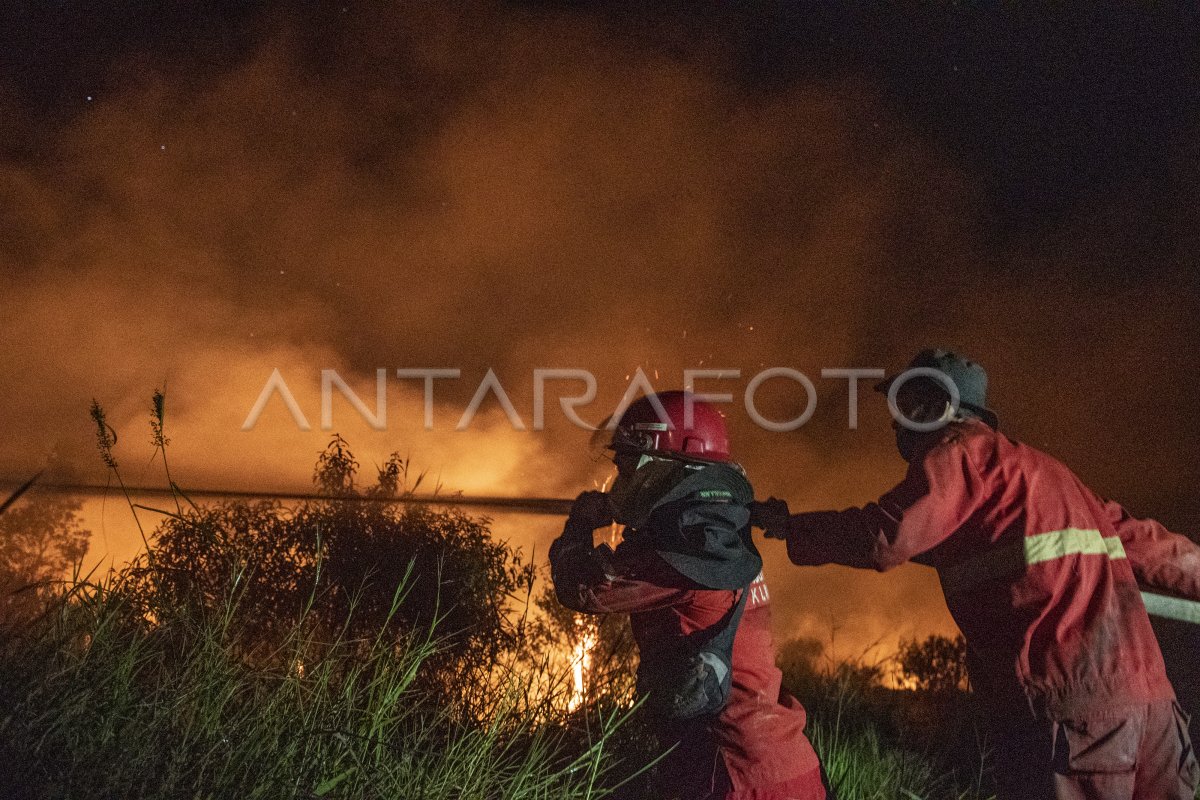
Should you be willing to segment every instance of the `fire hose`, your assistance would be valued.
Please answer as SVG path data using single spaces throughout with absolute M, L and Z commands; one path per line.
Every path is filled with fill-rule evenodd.
M 545 497 L 521 497 L 453 494 L 405 494 L 388 497 L 365 495 L 332 495 L 309 492 L 263 491 L 224 489 L 190 489 L 185 492 L 159 487 L 127 486 L 124 491 L 131 496 L 183 496 L 187 498 L 221 499 L 268 499 L 298 501 L 328 501 L 399 504 L 418 504 L 438 506 L 458 506 L 488 508 L 519 513 L 565 516 L 569 511 L 573 501 L 569 499 Z M 1147 612 L 1153 616 L 1200 625 L 1200 602 L 1143 591 L 1142 596 Z M 116 487 L 81 483 L 38 483 L 39 490 L 72 495 L 104 495 L 116 491 Z M 8 507 L 35 483 L 38 476 L 24 482 L 0 481 L 0 485 L 13 493 L 0 505 L 0 511 Z

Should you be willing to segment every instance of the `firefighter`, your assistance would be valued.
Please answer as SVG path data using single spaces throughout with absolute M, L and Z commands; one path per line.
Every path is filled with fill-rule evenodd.
M 995 731 L 997 796 L 1003 800 L 1077 799 L 1116 800 L 1194 800 L 1198 768 L 1187 733 L 1188 719 L 1176 700 L 1139 591 L 1139 585 L 1200 601 L 1200 546 L 1152 521 L 1137 519 L 1116 503 L 1101 499 L 1057 459 L 999 433 L 997 417 L 986 405 L 987 376 L 981 366 L 946 350 L 925 350 L 908 367 L 921 373 L 902 374 L 879 385 L 897 415 L 927 430 L 894 422 L 897 447 L 910 466 L 903 481 L 877 501 L 860 508 L 790 515 L 784 502 L 772 499 L 751 509 L 768 537 L 785 540 L 789 557 L 797 565 L 839 564 L 883 571 L 911 560 L 937 569 L 948 607 L 967 641 L 969 675 Z
M 761 560 L 750 535 L 748 504 L 753 492 L 741 468 L 730 461 L 725 420 L 713 407 L 680 391 L 642 397 L 628 408 L 610 434 L 602 430 L 618 472 L 609 493 L 586 491 L 575 500 L 564 530 L 550 550 L 551 575 L 558 599 L 571 610 L 591 614 L 628 613 L 640 657 L 636 681 L 647 713 L 664 749 L 672 748 L 659 769 L 659 797 L 774 800 L 819 800 L 826 795 L 816 754 L 805 735 L 806 713 L 801 704 L 781 689 L 781 673 L 775 665 L 768 596 L 761 574 Z M 593 532 L 616 521 L 625 526 L 620 545 L 593 547 Z

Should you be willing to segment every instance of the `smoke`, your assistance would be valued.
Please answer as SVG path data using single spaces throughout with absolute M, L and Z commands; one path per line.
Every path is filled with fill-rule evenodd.
M 533 368 L 579 367 L 596 373 L 601 391 L 584 416 L 597 423 L 611 411 L 638 366 L 662 389 L 679 387 L 685 368 L 741 368 L 742 379 L 700 387 L 736 394 L 762 366 L 793 366 L 818 381 L 818 414 L 796 434 L 769 434 L 730 407 L 735 450 L 763 495 L 787 496 L 795 508 L 838 507 L 870 499 L 902 477 L 881 405 L 864 396 L 859 431 L 846 429 L 846 382 L 818 380 L 821 367 L 892 366 L 928 342 L 960 345 L 994 369 L 1004 412 L 1046 447 L 1071 441 L 1071 425 L 1090 446 L 1114 396 L 1089 368 L 1135 351 L 1150 359 L 1173 358 L 1179 342 L 1195 341 L 1196 319 L 1169 288 L 1148 287 L 1153 307 L 1120 313 L 1131 288 L 1061 268 L 1095 232 L 1067 231 L 1064 244 L 999 255 L 988 248 L 979 182 L 888 107 L 868 78 L 811 79 L 748 89 L 717 58 L 693 60 L 582 14 L 508 11 L 370 13 L 354 9 L 319 29 L 281 24 L 223 69 L 169 69 L 141 57 L 119 61 L 96 93 L 53 122 L 2 96 L 6 131 L 38 142 L 0 165 L 5 293 L 0 411 L 8 422 L 0 471 L 17 476 L 50 461 L 62 475 L 102 480 L 84 410 L 93 395 L 108 408 L 134 479 L 156 475 L 144 426 L 152 388 L 166 385 L 174 475 L 184 484 L 303 488 L 329 431 L 299 432 L 276 398 L 253 431 L 239 429 L 272 370 L 279 368 L 311 422 L 319 419 L 319 370 L 336 369 L 372 407 L 376 368 L 461 368 L 463 379 L 437 381 L 435 430 L 423 430 L 421 384 L 389 379 L 387 431 L 374 431 L 338 400 L 335 429 L 350 440 L 366 470 L 397 449 L 450 491 L 569 496 L 603 477 L 586 455 L 587 433 L 565 423 L 550 399 L 547 431 L 513 432 L 493 401 L 465 433 L 452 430 L 487 368 L 494 368 L 529 425 Z M 952 629 L 931 575 L 913 566 L 890 576 L 790 568 L 780 548 L 765 545 L 779 633 L 826 636 L 834 625 L 847 653 L 881 638 Z M 138 542 L 119 506 L 87 506 L 104 532 L 93 552 L 127 556 Z M 554 533 L 554 522 L 514 516 L 496 521 L 499 533 L 542 554 Z M 796 416 L 806 400 L 794 385 L 772 381 L 759 395 L 759 408 L 772 419 Z M 1119 397 L 1142 405 L 1178 379 L 1157 373 L 1151 385 L 1123 374 Z M 1113 491 L 1136 486 L 1122 464 L 1093 457 L 1091 466 Z M 1182 465 L 1172 492 L 1197 476 L 1195 457 L 1167 441 L 1164 459 Z M 1162 415 L 1145 405 L 1129 426 L 1140 431 Z M 1168 426 L 1186 440 L 1187 423 L 1171 418 Z M 1184 373 L 1195 376 L 1195 354 L 1187 351 Z

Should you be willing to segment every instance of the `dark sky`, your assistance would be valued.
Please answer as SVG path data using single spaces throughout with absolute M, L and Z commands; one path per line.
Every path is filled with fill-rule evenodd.
M 1200 63 L 1200 9 L 1188 3 L 1136 7 L 1126 3 L 1064 4 L 1043 8 L 967 3 L 928 3 L 919 8 L 888 4 L 751 2 L 724 9 L 724 4 L 662 3 L 649 12 L 642 3 L 541 3 L 462 6 L 464 18 L 476 15 L 484 28 L 499 14 L 567 13 L 600 21 L 614 39 L 629 39 L 710 71 L 748 92 L 771 91 L 802 82 L 851 78 L 865 82 L 903 123 L 930 139 L 979 180 L 988 216 L 986 229 L 996 248 L 1014 248 L 1021 238 L 1042 233 L 1111 192 L 1138 187 L 1145 223 L 1163 223 L 1180 200 L 1180 173 L 1195 159 Z M 7 88 L 49 125 L 79 113 L 83 96 L 122 89 L 152 69 L 180 82 L 202 82 L 245 61 L 262 42 L 284 30 L 293 36 L 304 67 L 320 74 L 366 67 L 355 41 L 373 17 L 389 17 L 392 4 L 313 2 L 282 4 L 245 2 L 12 2 L 0 12 L 0 60 Z M 381 88 L 405 76 L 386 73 L 358 77 Z M 37 144 L 10 138 L 4 144 L 19 152 Z M 395 68 L 405 60 L 398 54 L 386 65 Z
M 1195 387 L 1200 383 L 1200 27 L 1194 7 L 1089 4 L 1043 10 L 986 4 L 659 4 L 511 3 L 507 4 L 14 2 L 0 8 L 0 266 L 7 283 L 0 324 L 5 438 L 0 474 L 24 474 L 48 461 L 68 475 L 96 476 L 84 409 L 97 396 L 122 431 L 143 425 L 149 392 L 166 380 L 181 474 L 199 483 L 302 487 L 325 432 L 301 436 L 278 410 L 252 435 L 237 429 L 272 368 L 280 368 L 310 412 L 318 368 L 337 368 L 366 393 L 376 367 L 462 367 L 465 380 L 439 394 L 440 430 L 427 436 L 409 416 L 384 437 L 345 426 L 367 463 L 398 447 L 466 491 L 572 495 L 592 478 L 579 431 L 557 427 L 536 438 L 487 423 L 468 435 L 446 433 L 489 366 L 527 411 L 533 366 L 591 368 L 602 382 L 597 408 L 612 407 L 633 367 L 664 373 L 660 388 L 673 388 L 685 366 L 741 367 L 746 378 L 762 365 L 798 367 L 816 378 L 822 367 L 897 367 L 924 345 L 956 346 L 986 364 L 1006 430 L 1065 459 L 1099 490 L 1187 532 L 1200 531 Z M 819 382 L 821 412 L 796 435 L 768 435 L 734 414 L 735 449 L 762 494 L 786 496 L 799 508 L 864 502 L 901 477 L 881 404 L 865 401 L 861 430 L 844 429 L 845 384 Z M 778 553 L 767 560 L 787 630 L 809 629 L 836 613 L 874 633 L 912 616 L 944 614 L 930 580 L 788 570 Z M 763 402 L 782 417 L 798 402 L 782 393 Z M 413 393 L 396 388 L 394 414 L 411 411 Z M 552 532 L 544 526 L 521 540 L 543 549 Z M 842 596 L 851 610 L 816 607 Z

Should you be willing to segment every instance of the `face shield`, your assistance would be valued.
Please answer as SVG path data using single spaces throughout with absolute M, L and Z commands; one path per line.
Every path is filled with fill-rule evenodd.
M 628 481 L 629 477 L 647 462 L 650 458 L 639 445 L 645 443 L 638 436 L 630 436 L 630 432 L 623 428 L 607 429 L 607 423 L 592 434 L 589 444 L 590 459 L 593 463 L 613 466 L 616 471 L 603 483 L 607 487 L 615 487 Z
M 653 450 L 657 442 L 657 435 L 650 425 L 644 423 L 634 430 L 621 425 L 611 429 L 609 420 L 591 436 L 590 447 L 592 458 L 597 463 L 610 462 L 616 466 L 617 472 L 609 484 L 608 492 L 611 498 L 617 523 L 634 527 L 644 524 L 655 501 L 680 479 L 685 468 L 681 461 L 656 455 Z
M 597 486 L 602 491 L 609 491 L 618 479 L 621 468 L 630 469 L 629 461 L 633 460 L 633 468 L 636 469 L 636 459 L 632 458 L 633 454 L 624 447 L 626 443 L 622 440 L 622 453 L 627 454 L 623 457 L 618 457 L 614 439 L 615 431 L 608 428 L 610 420 L 606 420 L 590 437 L 587 450 L 589 459 L 595 466 L 598 473 L 603 469 L 608 469 L 607 476 Z

